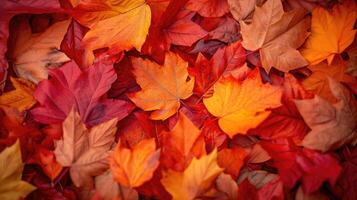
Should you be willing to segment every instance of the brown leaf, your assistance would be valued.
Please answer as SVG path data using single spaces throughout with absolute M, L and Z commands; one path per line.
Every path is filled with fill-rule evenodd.
M 308 35 L 307 31 L 310 27 L 310 18 L 305 16 L 305 12 L 298 10 L 284 13 L 282 4 L 280 0 L 269 0 L 261 7 L 256 7 L 252 21 L 249 25 L 242 21 L 240 21 L 241 29 L 243 40 L 242 44 L 244 48 L 253 51 L 259 50 L 262 64 L 266 71 L 269 72 L 272 67 L 274 67 L 282 71 L 287 72 L 290 70 L 302 67 L 308 64 L 301 54 L 296 49 L 300 47 L 304 42 Z
M 118 119 L 113 119 L 93 127 L 88 130 L 82 122 L 78 113 L 73 108 L 63 123 L 63 138 L 55 142 L 56 147 L 54 152 L 57 160 L 62 166 L 70 167 L 70 175 L 74 184 L 78 187 L 93 188 L 93 177 L 99 175 L 105 171 L 108 167 L 107 159 L 109 150 L 114 142 L 114 137 L 117 129 L 116 126 Z
M 329 78 L 329 86 L 332 93 L 337 100 L 337 103 L 333 104 L 316 95 L 314 99 L 304 100 L 296 100 L 295 102 L 299 111 L 308 125 L 312 130 L 306 135 L 302 143 L 303 146 L 311 149 L 320 150 L 324 152 L 329 150 L 338 148 L 349 143 L 356 144 L 357 140 L 357 102 L 351 93 L 342 85 L 335 80 Z

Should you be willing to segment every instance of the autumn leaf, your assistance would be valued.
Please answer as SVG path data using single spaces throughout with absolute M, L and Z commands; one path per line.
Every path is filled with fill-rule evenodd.
M 22 34 L 19 35 L 13 51 L 12 56 L 14 60 L 14 69 L 17 75 L 20 77 L 33 82 L 37 84 L 40 81 L 48 78 L 48 68 L 55 68 L 60 66 L 65 62 L 69 61 L 69 59 L 63 52 L 59 51 L 61 42 L 66 32 L 66 30 L 69 24 L 68 20 L 55 23 L 43 32 L 41 33 L 32 33 L 30 27 L 26 21 L 19 24 L 19 29 L 22 29 Z
M 0 153 L 0 164 L 1 162 L 0 168 L 1 172 L 0 181 L 0 198 L 2 199 L 15 200 L 23 198 L 37 188 L 32 185 L 26 182 L 21 180 L 23 168 L 24 168 L 24 164 L 22 162 L 20 147 L 19 141 L 18 141 L 10 147 L 7 148 Z
M 160 150 L 156 150 L 156 146 L 155 139 L 154 138 L 150 139 L 145 139 L 135 145 L 132 149 L 128 149 L 118 144 L 114 152 L 110 158 L 110 166 L 114 179 L 123 186 L 132 188 L 140 186 L 145 182 L 151 179 L 155 170 L 156 170 L 159 165 Z
M 82 41 L 84 46 L 89 50 L 94 50 L 107 47 L 112 54 L 118 53 L 124 50 L 128 50 L 135 48 L 140 51 L 148 33 L 151 20 L 151 10 L 144 0 L 125 1 L 115 2 L 108 0 L 103 1 L 90 0 L 86 1 L 80 1 L 75 7 L 72 13 L 75 19 L 90 29 L 84 37 Z M 90 60 L 94 60 L 93 56 Z
M 312 72 L 311 76 L 310 76 L 302 82 L 305 89 L 333 103 L 336 102 L 336 99 L 330 90 L 328 80 L 328 76 L 340 82 L 349 83 L 355 83 L 356 79 L 346 73 L 347 67 L 347 63 L 340 58 L 336 58 L 329 64 L 324 61 L 316 65 L 313 65 L 308 67 Z
M 246 134 L 248 130 L 257 126 L 268 117 L 271 111 L 267 110 L 281 106 L 280 100 L 282 95 L 282 90 L 278 87 L 272 86 L 268 84 L 263 84 L 260 78 L 259 72 L 256 70 L 248 76 L 242 83 L 231 79 L 226 79 L 219 82 L 214 85 L 214 93 L 212 97 L 203 99 L 204 104 L 210 113 L 219 119 L 218 122 L 221 129 L 231 138 L 238 133 L 242 134 Z
M 40 82 L 34 94 L 36 100 L 41 104 L 30 111 L 35 119 L 43 123 L 59 123 L 63 121 L 71 110 L 73 106 L 78 110 L 82 120 L 82 122 L 89 126 L 92 126 L 113 118 L 116 117 L 120 120 L 126 116 L 133 110 L 133 106 L 128 102 L 121 100 L 107 99 L 104 95 L 109 89 L 111 85 L 116 79 L 116 75 L 113 67 L 109 64 L 100 62 L 82 72 L 77 65 L 72 61 L 55 70 L 50 70 L 51 79 Z
M 307 134 L 302 142 L 302 145 L 308 148 L 322 151 L 324 152 L 341 147 L 342 145 L 352 143 L 353 145 L 357 143 L 357 102 L 351 93 L 342 85 L 336 81 L 330 78 L 328 78 L 330 90 L 337 100 L 337 102 L 333 104 L 316 95 L 312 100 L 296 100 L 295 102 L 298 109 L 305 121 L 312 130 Z
M 73 108 L 63 123 L 63 139 L 55 141 L 55 151 L 56 159 L 62 166 L 70 168 L 70 175 L 74 184 L 78 187 L 93 188 L 93 177 L 102 174 L 108 167 L 107 158 L 115 137 L 117 120 L 116 118 L 95 126 L 88 130 L 83 123 L 77 111 L 76 112 Z
M 200 130 L 196 127 L 186 115 L 180 112 L 178 121 L 174 127 L 170 132 L 162 133 L 163 134 L 169 134 L 170 144 L 178 150 L 182 155 L 187 156 L 191 151 L 191 149 L 194 143 L 200 134 Z
M 12 83 L 15 88 L 15 90 L 10 91 L 0 96 L 0 105 L 4 105 L 18 109 L 21 112 L 30 108 L 36 103 L 36 101 L 33 96 L 34 91 L 35 87 L 32 83 L 21 78 L 16 78 L 10 77 L 10 79 Z
M 302 51 L 303 56 L 310 62 L 310 65 L 314 65 L 319 63 L 326 59 L 330 65 L 335 55 L 341 53 L 352 43 L 354 39 L 356 34 L 356 30 L 354 30 L 354 25 L 357 18 L 356 3 L 352 0 L 346 0 L 341 4 L 337 4 L 329 11 L 321 7 L 318 7 L 313 10 L 312 15 L 311 34 L 306 43 Z
M 195 158 L 191 161 L 190 165 L 183 172 L 179 172 L 171 170 L 165 172 L 161 181 L 165 188 L 172 196 L 174 200 L 184 199 L 188 200 L 192 200 L 199 196 L 203 194 L 211 187 L 213 182 L 216 178 L 223 170 L 223 169 L 218 166 L 217 161 L 217 150 L 213 150 L 209 155 L 203 156 L 199 159 Z
M 132 61 L 134 69 L 134 73 L 137 82 L 140 86 L 142 90 L 136 93 L 129 94 L 129 98 L 139 107 L 146 111 L 153 111 L 150 116 L 151 119 L 158 120 L 164 120 L 176 113 L 180 106 L 180 100 L 185 99 L 191 96 L 194 84 L 194 79 L 189 77 L 187 70 L 187 63 L 184 61 L 177 55 L 173 53 L 168 53 L 166 56 L 164 66 L 161 66 L 153 62 L 139 58 L 133 58 Z M 186 79 L 190 78 L 190 80 Z
M 241 30 L 243 40 L 242 44 L 244 48 L 253 51 L 259 50 L 261 59 L 262 65 L 268 73 L 272 67 L 274 67 L 284 72 L 302 67 L 308 64 L 297 49 L 303 44 L 308 35 L 307 31 L 310 26 L 310 17 L 305 17 L 305 13 L 300 10 L 297 10 L 289 12 L 284 12 L 282 4 L 280 0 L 269 0 L 261 7 L 256 7 L 251 25 L 240 20 Z
M 228 4 L 226 0 L 191 0 L 186 4 L 186 8 L 190 10 L 198 12 L 201 16 L 206 17 L 220 17 L 229 12 L 228 8 Z
M 164 166 L 169 167 L 176 169 L 180 169 L 185 168 L 192 158 L 196 155 L 194 151 L 195 145 L 198 141 L 201 134 L 201 132 L 193 123 L 181 110 L 178 114 L 178 120 L 174 127 L 168 132 L 167 131 L 163 131 L 159 134 L 162 135 L 162 155 L 161 162 Z M 195 152 L 201 155 L 206 151 Z

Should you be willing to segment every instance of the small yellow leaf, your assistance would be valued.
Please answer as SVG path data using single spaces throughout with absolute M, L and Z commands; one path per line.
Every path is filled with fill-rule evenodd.
M 150 118 L 156 120 L 164 120 L 176 113 L 180 105 L 180 99 L 185 99 L 191 96 L 194 84 L 194 79 L 187 80 L 189 76 L 187 69 L 188 64 L 177 55 L 173 53 L 168 53 L 165 58 L 164 66 L 161 66 L 153 62 L 139 58 L 133 58 L 132 61 L 137 83 L 141 86 L 142 90 L 136 93 L 129 95 L 129 98 L 139 107 L 146 111 L 152 111 Z
M 246 79 L 241 83 L 231 79 L 222 80 L 214 85 L 214 93 L 212 97 L 203 100 L 205 106 L 211 114 L 219 118 L 218 122 L 221 129 L 231 137 L 239 133 L 244 135 L 248 130 L 257 126 L 265 119 L 269 116 L 270 112 L 268 109 L 279 107 L 281 104 L 280 100 L 282 95 L 281 88 L 267 84 L 263 84 L 258 71 L 256 70 Z
M 0 179 L 0 199 L 9 200 L 18 200 L 24 198 L 31 192 L 37 188 L 32 185 L 21 180 L 24 164 L 22 162 L 20 147 L 19 140 L 17 142 L 0 153 L 0 172 L 1 170 Z
M 143 140 L 134 146 L 133 149 L 129 149 L 125 148 L 118 144 L 114 152 L 110 158 L 110 166 L 114 179 L 123 186 L 132 188 L 137 187 L 141 185 L 152 178 L 154 172 L 159 165 L 160 150 L 156 150 L 155 138 Z
M 217 161 L 217 151 L 215 148 L 209 155 L 203 156 L 200 159 L 194 158 L 190 164 L 185 170 L 184 172 L 179 172 L 170 170 L 162 175 L 164 176 L 161 180 L 161 182 L 165 188 L 172 196 L 174 200 L 192 200 L 199 195 L 203 194 L 211 188 L 213 183 L 218 175 L 222 173 L 223 169 L 218 166 Z

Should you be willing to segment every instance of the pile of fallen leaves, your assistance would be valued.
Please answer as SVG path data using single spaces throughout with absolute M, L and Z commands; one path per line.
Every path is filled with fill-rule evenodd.
M 355 0 L 117 0 L 0 0 L 0 200 L 34 199 L 38 200 L 53 199 L 132 200 L 136 199 L 189 200 L 198 199 L 237 200 L 271 200 L 296 199 L 300 200 L 357 199 L 357 128 L 357 55 L 356 24 L 357 8 Z

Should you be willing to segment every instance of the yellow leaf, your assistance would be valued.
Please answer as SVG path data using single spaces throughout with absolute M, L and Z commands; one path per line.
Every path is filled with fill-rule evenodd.
M 170 170 L 163 175 L 161 182 L 165 188 L 172 196 L 174 200 L 189 200 L 194 199 L 201 194 L 204 194 L 212 185 L 216 178 L 223 170 L 223 169 L 218 166 L 217 161 L 217 151 L 216 149 L 208 155 L 202 156 L 200 159 L 194 158 L 184 172 L 179 172 Z
M 312 13 L 312 17 L 311 34 L 306 43 L 302 51 L 303 56 L 309 61 L 311 65 L 317 64 L 326 59 L 330 65 L 335 55 L 341 53 L 353 42 L 356 32 L 353 28 L 356 20 L 357 15 L 357 11 L 356 4 L 353 0 L 347 0 L 340 4 L 335 5 L 331 11 L 325 9 L 321 7 L 315 8 Z
M 18 140 L 17 142 L 0 153 L 0 169 L 1 173 L 0 178 L 0 199 L 9 200 L 16 200 L 24 198 L 31 192 L 37 188 L 32 185 L 21 180 L 24 164 L 22 162 L 20 147 Z
M 0 105 L 4 105 L 15 108 L 21 112 L 30 108 L 36 103 L 36 101 L 33 96 L 34 90 L 35 88 L 33 84 L 28 81 L 25 80 L 20 78 L 15 79 L 17 78 L 10 77 L 10 79 L 12 83 L 15 88 L 15 90 L 10 91 L 0 96 Z
M 114 152 L 110 158 L 110 167 L 114 178 L 117 182 L 126 187 L 137 187 L 141 185 L 152 178 L 154 172 L 159 165 L 160 150 L 155 150 L 156 146 L 155 139 L 154 138 L 150 139 L 145 139 L 140 142 L 134 146 L 132 150 L 125 148 L 118 144 Z
M 142 90 L 136 93 L 129 95 L 129 98 L 139 107 L 146 111 L 152 111 L 150 118 L 156 120 L 164 120 L 176 113 L 180 105 L 180 99 L 185 99 L 191 96 L 194 84 L 194 79 L 187 80 L 189 76 L 187 69 L 188 64 L 177 55 L 173 53 L 168 53 L 165 58 L 164 66 L 161 66 L 153 62 L 139 58 L 133 58 L 132 61 L 137 83 L 141 86 Z
M 290 70 L 302 67 L 308 64 L 307 62 L 297 49 L 304 43 L 308 35 L 307 31 L 310 27 L 310 18 L 305 16 L 306 13 L 300 10 L 296 10 L 289 12 L 284 12 L 281 0 L 269 0 L 261 7 L 256 7 L 251 24 L 247 24 L 243 21 L 240 21 L 242 38 L 243 38 L 242 44 L 244 48 L 253 51 L 259 50 L 262 64 L 262 65 L 268 73 L 272 67 L 274 67 L 282 71 L 287 72 Z
M 244 135 L 249 129 L 254 128 L 260 124 L 263 120 L 267 118 L 270 113 L 269 109 L 278 107 L 281 105 L 280 101 L 282 94 L 281 88 L 267 84 L 263 84 L 260 77 L 259 73 L 256 69 L 250 76 L 241 83 L 231 79 L 224 79 L 214 85 L 214 93 L 212 97 L 203 99 L 204 104 L 211 114 L 219 118 L 218 122 L 221 129 L 231 137 L 239 133 Z
M 117 0 L 103 0 L 105 1 L 88 0 L 88 1 L 80 1 L 74 9 L 74 16 L 80 23 L 89 27 L 90 29 L 84 37 L 82 42 L 87 49 L 92 50 L 108 47 L 110 53 L 118 53 L 124 50 L 129 50 L 135 47 L 139 52 L 145 40 L 151 23 L 151 11 L 145 0 L 123 0 L 118 2 Z
M 27 80 L 37 83 L 42 80 L 48 78 L 48 67 L 57 67 L 61 66 L 65 62 L 70 60 L 63 52 L 59 51 L 61 42 L 67 30 L 70 20 L 55 23 L 45 30 L 44 32 L 32 34 L 30 26 L 27 22 L 21 23 L 19 24 L 19 28 L 23 31 L 16 40 L 14 50 L 12 56 L 14 60 L 14 70 L 18 76 Z

